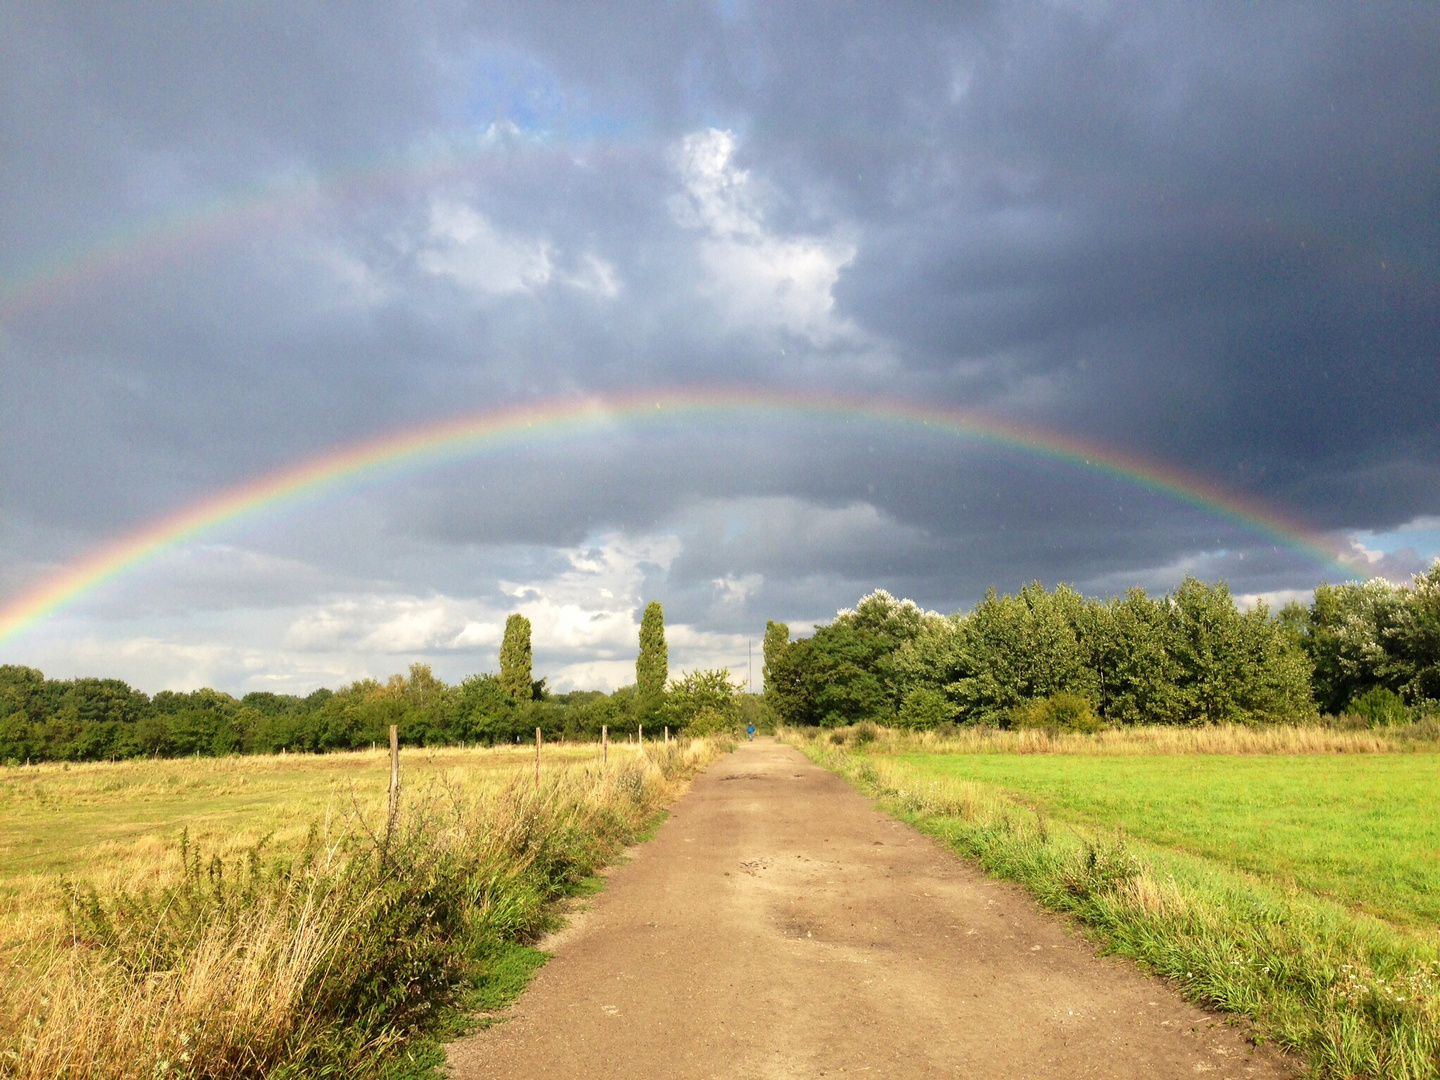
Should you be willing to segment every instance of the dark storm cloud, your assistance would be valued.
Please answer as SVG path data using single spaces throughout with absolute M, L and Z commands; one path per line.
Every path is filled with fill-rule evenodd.
M 0 13 L 0 579 L 10 594 L 98 544 L 223 487 L 357 439 L 519 401 L 699 382 L 878 392 L 994 411 L 1184 467 L 1327 529 L 1384 531 L 1440 509 L 1440 14 L 1417 5 L 756 4 L 721 4 L 151 7 L 13 4 Z M 1324 570 L 1255 533 L 1121 482 L 1007 451 L 824 425 L 749 420 L 532 445 L 389 481 L 215 538 L 221 552 L 178 567 L 135 608 L 160 614 L 317 603 L 348 591 L 502 599 L 495 583 L 559 574 L 571 552 L 608 536 L 678 536 L 680 553 L 643 571 L 643 586 L 699 628 L 739 634 L 770 612 L 819 618 L 876 584 L 946 609 L 1035 577 L 1113 591 L 1132 580 L 1161 587 L 1188 571 L 1229 578 L 1240 593 L 1305 588 Z

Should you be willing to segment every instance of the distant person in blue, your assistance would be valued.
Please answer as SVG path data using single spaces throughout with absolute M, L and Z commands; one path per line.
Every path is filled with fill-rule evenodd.
M 755 735 L 756 729 L 753 724 L 748 724 L 746 729 L 749 740 L 753 741 Z

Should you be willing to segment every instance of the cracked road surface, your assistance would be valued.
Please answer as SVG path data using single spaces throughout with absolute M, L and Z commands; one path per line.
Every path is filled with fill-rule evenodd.
M 1270 1049 L 1251 1047 L 1240 1029 L 1178 998 L 1166 985 L 1113 958 L 1097 958 L 1094 946 L 1015 887 L 996 883 L 931 839 L 878 811 L 856 791 L 788 746 L 760 739 L 713 764 L 677 804 L 656 837 L 610 873 L 606 887 L 547 947 L 556 954 L 502 1021 L 449 1047 L 450 1072 L 458 1080 L 592 1078 L 818 1077 L 844 1074 L 904 1078 L 1272 1078 L 1298 1076 L 1298 1066 Z

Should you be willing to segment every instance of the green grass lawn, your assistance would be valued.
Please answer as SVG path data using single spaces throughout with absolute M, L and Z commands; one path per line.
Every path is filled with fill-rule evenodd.
M 891 759 L 923 775 L 963 778 L 1003 788 L 1058 820 L 1123 830 L 1154 844 L 1191 853 L 1323 896 L 1399 924 L 1414 926 L 1440 924 L 1440 755 L 1420 753 L 1306 756 L 1188 756 L 1102 757 L 992 754 L 900 755 Z

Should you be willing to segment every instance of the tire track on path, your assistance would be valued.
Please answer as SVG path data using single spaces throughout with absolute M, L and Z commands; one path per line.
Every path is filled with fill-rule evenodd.
M 697 779 L 652 841 L 635 849 L 575 925 L 552 944 L 556 953 L 502 1022 L 451 1045 L 448 1059 L 455 1080 L 554 1080 L 558 1078 L 789 1078 L 849 1074 L 902 1078 L 1274 1078 L 1298 1075 L 1297 1065 L 1268 1048 L 1254 1049 L 1235 1026 L 1180 999 L 1165 984 L 1114 958 L 1096 958 L 1095 947 L 1017 888 L 990 880 L 935 842 L 879 811 L 841 779 L 809 762 L 793 748 L 762 738 L 717 762 Z

